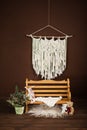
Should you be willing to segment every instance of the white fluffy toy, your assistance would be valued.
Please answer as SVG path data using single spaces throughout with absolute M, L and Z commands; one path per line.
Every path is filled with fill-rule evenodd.
M 73 102 L 67 102 L 67 103 L 62 105 L 62 112 L 60 113 L 64 114 L 73 115 L 74 113 L 74 111 Z

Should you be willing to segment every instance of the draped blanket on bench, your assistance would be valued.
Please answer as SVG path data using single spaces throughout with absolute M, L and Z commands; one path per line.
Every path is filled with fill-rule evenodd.
M 56 102 L 60 101 L 62 99 L 61 95 L 60 97 L 36 97 L 36 99 L 33 91 L 32 88 L 28 88 L 24 87 L 28 90 L 28 94 L 30 101 L 31 99 L 31 103 L 35 103 L 33 102 L 38 101 L 45 103 L 47 106 L 52 107 L 56 104 Z
M 44 102 L 47 106 L 52 107 L 57 103 L 55 102 L 57 102 L 63 98 L 61 97 L 39 97 L 35 98 L 35 101 L 39 101 Z

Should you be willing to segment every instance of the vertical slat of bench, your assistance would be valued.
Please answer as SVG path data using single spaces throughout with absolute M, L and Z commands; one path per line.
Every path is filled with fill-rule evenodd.
M 27 88 L 29 87 L 28 83 L 29 85 L 28 81 L 29 83 L 28 78 L 26 78 L 26 83 L 25 81 L 26 87 Z M 26 94 L 27 96 L 28 92 L 26 89 Z
M 67 78 L 67 82 L 68 88 L 68 95 L 69 101 L 71 101 L 71 97 L 70 86 L 70 82 L 69 78 Z
M 26 111 L 27 113 L 29 109 L 28 105 L 28 102 L 26 101 L 25 113 Z M 26 83 L 25 81 L 26 87 L 27 89 L 28 87 L 28 78 L 26 78 Z M 28 92 L 26 89 L 26 94 L 27 96 Z
M 25 83 L 27 88 L 28 85 L 28 81 L 29 83 L 28 78 L 26 78 L 26 82 Z

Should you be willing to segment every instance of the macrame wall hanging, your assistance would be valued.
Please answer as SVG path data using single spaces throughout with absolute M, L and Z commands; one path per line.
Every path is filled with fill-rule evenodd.
M 54 27 L 49 24 L 50 22 L 50 0 L 48 0 L 48 25 L 43 27 L 43 28 L 40 29 L 29 35 L 26 36 L 33 38 L 32 39 L 32 62 L 33 68 L 35 71 L 37 75 L 41 75 L 41 78 L 48 79 L 53 79 L 59 75 L 60 76 L 62 74 L 66 67 L 66 63 L 67 47 L 67 38 L 69 37 L 73 37 L 66 34 Z M 63 34 L 63 36 L 36 36 L 35 34 L 47 28 L 48 28 L 48 27 L 54 30 Z M 56 41 L 55 39 L 56 37 Z M 64 39 L 61 39 L 62 38 Z

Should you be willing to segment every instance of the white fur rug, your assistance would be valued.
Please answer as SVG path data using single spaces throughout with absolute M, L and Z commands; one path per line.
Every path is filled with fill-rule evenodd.
M 61 113 L 61 106 L 55 105 L 56 106 L 49 108 L 51 107 L 49 107 L 44 104 L 40 104 L 42 105 L 35 105 L 31 108 L 30 109 L 28 113 L 32 116 L 39 117 L 43 117 L 47 118 L 51 117 L 52 118 L 58 118 L 66 116 L 66 115 Z

